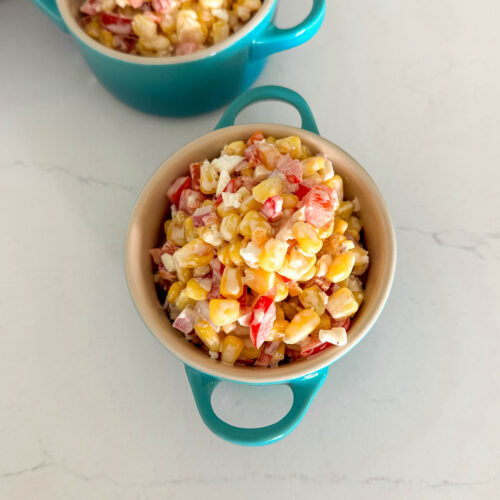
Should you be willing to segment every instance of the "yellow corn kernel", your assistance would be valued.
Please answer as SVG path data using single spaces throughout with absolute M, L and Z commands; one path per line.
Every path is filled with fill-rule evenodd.
M 352 201 L 344 201 L 340 203 L 335 216 L 346 220 L 349 219 L 353 211 L 354 207 Z
M 279 270 L 283 265 L 287 251 L 288 246 L 285 242 L 272 238 L 266 243 L 259 257 L 259 264 L 262 269 L 269 272 L 274 272 Z
M 164 231 L 166 235 L 168 231 L 168 229 L 169 227 L 172 222 L 172 221 L 173 220 L 169 219 L 164 222 Z
M 190 216 L 185 219 L 184 224 L 184 230 L 186 241 L 188 242 L 194 239 L 195 237 L 195 229 L 193 224 L 193 220 L 192 216 Z
M 230 34 L 230 28 L 229 24 L 221 20 L 220 20 L 213 23 L 211 37 L 214 44 L 219 43 L 227 38 Z
M 192 299 L 197 301 L 202 300 L 206 300 L 208 295 L 209 290 L 203 288 L 197 280 L 192 277 L 186 284 L 185 292 L 188 297 Z
M 313 278 L 316 274 L 316 272 L 317 270 L 315 265 L 313 265 L 305 274 L 301 276 L 301 278 L 297 281 L 302 282 L 306 282 Z
M 326 313 L 325 313 L 320 316 L 320 322 L 317 328 L 320 329 L 328 330 L 331 329 L 331 321 L 330 316 Z
M 343 181 L 342 177 L 336 174 L 332 178 L 327 181 L 325 181 L 325 184 L 332 188 L 337 193 L 338 201 L 341 202 L 343 201 L 344 195 Z
M 333 233 L 324 243 L 321 254 L 328 254 L 334 256 L 346 252 L 346 251 L 354 248 L 354 243 L 346 238 L 344 235 Z
M 242 352 L 244 347 L 244 343 L 242 339 L 236 336 L 232 335 L 227 335 L 224 339 L 222 343 L 221 354 L 222 352 L 221 358 L 222 362 L 228 364 L 233 365 L 240 356 Z
M 284 320 L 285 318 L 284 312 L 281 306 L 277 304 L 275 305 L 276 309 L 276 320 Z M 277 276 L 276 283 L 278 282 L 278 278 Z
M 242 341 L 244 342 L 244 346 L 240 356 L 241 359 L 254 359 L 258 358 L 260 354 L 260 350 L 255 347 L 252 342 L 249 338 L 246 338 Z
M 357 230 L 350 228 L 348 228 L 345 234 L 348 235 L 349 235 L 357 242 L 359 242 L 360 238 L 360 234 Z
M 241 215 L 245 215 L 250 212 L 253 211 L 259 211 L 262 206 L 262 204 L 257 201 L 253 196 L 250 196 L 245 199 L 242 202 L 239 209 Z
M 275 302 L 280 302 L 286 299 L 287 298 L 289 293 L 288 288 L 279 277 L 280 276 L 276 275 L 275 284 L 277 288 L 277 292 L 275 298 Z
M 332 262 L 329 267 L 326 274 L 327 279 L 334 283 L 338 283 L 348 278 L 352 271 L 355 263 L 355 257 L 351 250 L 341 254 L 334 257 Z
M 292 158 L 297 159 L 301 154 L 302 150 L 302 146 L 301 139 L 296 136 L 291 136 L 275 140 L 275 145 L 279 152 L 283 154 L 288 153 Z
M 325 159 L 319 156 L 310 157 L 303 160 L 302 159 L 303 176 L 306 177 L 320 170 L 324 167 L 325 163 Z
M 233 215 L 237 215 L 239 214 L 238 209 L 232 206 L 227 206 L 223 203 L 221 203 L 217 206 L 216 211 L 217 215 L 221 218 L 228 217 L 226 216 Z
M 202 204 L 202 206 L 210 206 L 215 205 L 215 202 L 212 200 L 204 200 Z
M 254 169 L 250 167 L 248 167 L 241 170 L 241 174 L 242 176 L 253 177 L 254 175 Z
M 307 309 L 312 309 L 320 316 L 324 314 L 325 312 L 326 301 L 327 297 L 325 293 L 320 290 L 318 286 L 314 285 L 314 286 L 306 288 L 299 294 L 299 300 L 303 307 Z
M 232 213 L 224 217 L 221 222 L 220 229 L 222 236 L 225 240 L 229 242 L 235 239 L 238 235 L 239 230 L 239 226 L 242 220 L 240 215 L 236 212 L 237 213 Z
M 252 189 L 253 196 L 258 202 L 263 203 L 270 197 L 282 194 L 283 188 L 283 182 L 281 178 L 277 177 L 269 177 L 261 182 Z
M 224 154 L 229 155 L 237 155 L 242 156 L 246 147 L 246 146 L 245 142 L 240 140 L 241 141 L 235 141 L 225 146 L 224 150 Z
M 179 310 L 183 310 L 186 306 L 190 305 L 194 307 L 196 305 L 196 301 L 187 296 L 186 289 L 184 288 L 180 293 L 175 302 L 175 305 Z
M 352 292 L 355 299 L 358 304 L 358 306 L 360 306 L 364 300 L 364 292 L 360 291 Z
M 245 247 L 248 242 L 240 238 L 238 238 L 230 243 L 229 248 L 229 257 L 232 263 L 236 266 L 244 266 L 245 262 L 240 253 L 242 246 Z
M 271 367 L 278 366 L 279 362 L 283 360 L 285 355 L 285 343 L 282 342 L 278 348 L 274 353 L 273 355 L 270 363 Z
M 344 234 L 348 227 L 348 223 L 344 220 L 342 219 L 336 218 L 334 224 L 334 230 L 333 232 L 337 234 L 342 235 Z
M 114 39 L 113 35 L 110 31 L 103 29 L 100 32 L 100 37 L 99 35 L 100 42 L 104 45 L 109 48 L 114 48 Z
M 316 231 L 314 227 L 310 224 L 306 222 L 299 222 L 294 223 L 292 227 L 292 232 L 294 236 L 297 241 L 299 246 L 303 253 L 310 256 L 314 255 L 321 250 L 323 243 Z
M 302 143 L 302 148 L 301 153 L 299 157 L 300 160 L 302 160 L 312 156 L 312 154 L 311 150 L 307 145 L 303 144 Z
M 338 320 L 353 316 L 358 310 L 359 306 L 351 290 L 346 287 L 341 287 L 329 297 L 327 305 L 327 309 L 333 319 Z
M 171 304 L 175 304 L 175 303 L 181 292 L 184 288 L 185 287 L 184 283 L 180 282 L 181 281 L 176 281 L 170 285 L 167 295 L 167 301 Z
M 299 201 L 299 199 L 296 195 L 292 194 L 284 193 L 281 196 L 283 200 L 283 209 L 291 209 L 296 207 Z
M 355 275 L 361 275 L 365 273 L 368 268 L 369 264 L 369 258 L 368 251 L 359 246 L 357 246 L 350 251 L 354 255 L 355 263 L 352 272 Z
M 189 268 L 184 268 L 177 266 L 176 267 L 176 274 L 179 281 L 186 284 L 192 277 L 193 273 L 193 269 Z
M 355 216 L 351 216 L 348 222 L 348 227 L 350 230 L 354 230 L 353 229 L 359 233 L 360 232 L 362 228 L 362 224 L 361 220 L 357 217 Z
M 278 273 L 294 281 L 298 280 L 313 267 L 316 262 L 316 256 L 307 256 L 299 251 L 298 247 L 295 247 L 290 250 L 289 254 L 286 255 L 284 263 Z
M 321 240 L 324 240 L 332 235 L 334 231 L 334 221 L 332 220 L 323 226 L 317 229 L 317 233 Z
M 239 303 L 237 300 L 229 299 L 212 299 L 209 303 L 209 313 L 211 321 L 216 325 L 221 326 L 229 324 L 237 320 L 239 316 Z
M 288 301 L 284 302 L 280 304 L 282 308 L 286 318 L 290 320 L 294 318 L 298 311 L 297 306 L 295 303 Z
M 241 297 L 243 293 L 243 276 L 242 269 L 237 267 L 235 268 L 228 266 L 226 266 L 223 272 L 221 280 L 220 289 L 221 294 L 225 297 L 229 299 L 237 299 Z
M 243 218 L 239 226 L 239 230 L 240 234 L 247 238 L 251 239 L 254 231 L 257 227 L 261 227 L 266 229 L 268 235 L 272 234 L 272 228 L 263 215 L 255 210 L 250 210 Z
M 88 35 L 97 40 L 99 40 L 100 36 L 101 28 L 100 24 L 99 19 L 98 17 L 94 17 L 88 24 L 86 28 L 86 31 Z
M 236 191 L 236 193 L 240 194 L 241 198 L 242 201 L 247 199 L 247 198 L 251 197 L 251 193 L 247 188 L 243 186 Z
M 174 254 L 174 258 L 179 268 L 195 268 L 209 264 L 214 255 L 214 248 L 209 244 L 199 238 L 195 238 L 195 239 L 186 244 Z
M 217 257 L 220 262 L 225 266 L 229 265 L 231 264 L 230 251 L 230 246 L 231 245 L 227 244 L 218 248 L 217 253 Z
M 252 243 L 258 247 L 262 247 L 267 243 L 269 236 L 270 231 L 268 227 L 267 226 L 263 226 L 257 225 L 253 231 L 252 236 Z
M 139 37 L 147 40 L 151 40 L 155 39 L 158 35 L 156 23 L 150 18 L 142 14 L 137 14 L 133 17 L 132 24 L 132 28 L 135 34 Z
M 220 339 L 219 335 L 207 321 L 201 320 L 195 324 L 194 329 L 196 334 L 208 348 L 209 350 L 214 352 L 218 352 L 220 348 Z
M 216 192 L 218 181 L 219 176 L 218 172 L 216 168 L 210 164 L 203 164 L 200 169 L 200 189 L 203 194 L 213 194 Z
M 245 274 L 244 283 L 257 293 L 259 295 L 263 295 L 274 286 L 275 280 L 275 272 L 268 272 L 262 269 L 258 268 L 257 269 L 245 268 Z
M 284 340 L 287 344 L 295 344 L 299 342 L 313 331 L 320 324 L 320 317 L 313 309 L 305 309 L 296 314 L 286 329 Z
M 280 341 L 283 339 L 286 329 L 290 323 L 284 319 L 282 320 L 274 320 L 273 326 L 271 330 L 266 338 L 267 341 Z
M 275 144 L 276 140 L 277 139 L 273 136 L 269 136 L 265 139 L 266 143 L 271 144 Z

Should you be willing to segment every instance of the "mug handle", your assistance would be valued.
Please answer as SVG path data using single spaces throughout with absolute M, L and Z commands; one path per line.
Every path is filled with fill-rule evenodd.
M 260 446 L 274 443 L 289 434 L 298 424 L 302 419 L 316 394 L 324 382 L 328 371 L 328 366 L 303 378 L 286 382 L 293 392 L 293 401 L 291 409 L 282 419 L 273 424 L 258 428 L 242 428 L 228 424 L 220 419 L 214 411 L 211 402 L 212 393 L 221 380 L 196 370 L 189 366 L 185 365 L 187 375 L 199 413 L 203 421 L 210 430 L 219 437 L 235 444 L 246 446 Z
M 64 21 L 61 16 L 56 4 L 56 0 L 32 0 L 34 4 L 54 22 L 61 30 L 65 32 L 69 32 L 67 27 Z
M 261 86 L 249 90 L 237 97 L 226 110 L 215 128 L 215 130 L 226 127 L 233 126 L 237 115 L 246 107 L 256 102 L 270 100 L 276 100 L 285 102 L 295 107 L 298 111 L 302 119 L 302 123 L 301 127 L 316 134 L 320 134 L 311 110 L 309 106 L 302 96 L 288 88 L 277 86 Z
M 291 28 L 283 29 L 277 28 L 272 22 L 254 42 L 250 50 L 250 59 L 253 60 L 266 57 L 274 53 L 292 48 L 302 44 L 311 39 L 318 31 L 324 19 L 326 7 L 326 0 L 313 0 L 313 4 L 311 10 L 306 18 L 296 26 Z

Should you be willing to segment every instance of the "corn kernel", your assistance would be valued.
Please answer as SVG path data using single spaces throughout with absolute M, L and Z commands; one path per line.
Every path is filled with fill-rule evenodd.
M 275 305 L 276 309 L 276 320 L 284 320 L 285 318 L 284 312 L 281 306 L 277 304 Z M 278 281 L 278 277 L 276 277 L 276 284 Z
M 186 218 L 184 222 L 184 230 L 186 241 L 187 243 L 195 238 L 195 229 L 193 223 L 193 219 L 191 215 L 190 217 Z
M 287 344 L 295 344 L 311 333 L 320 323 L 320 317 L 313 309 L 305 309 L 296 314 L 286 329 L 284 340 Z
M 310 256 L 314 255 L 321 250 L 323 243 L 319 237 L 316 231 L 312 225 L 306 222 L 295 222 L 292 227 L 292 231 L 294 236 L 297 241 L 299 246 L 303 253 Z
M 286 330 L 289 324 L 289 321 L 282 319 L 284 320 L 275 320 L 272 328 L 269 334 L 266 338 L 267 341 L 279 341 L 283 339 Z
M 107 47 L 112 49 L 113 47 L 114 49 L 114 39 L 113 35 L 110 31 L 103 29 L 100 32 L 100 36 L 99 38 L 101 43 Z
M 288 301 L 281 303 L 281 306 L 285 315 L 285 317 L 291 320 L 294 318 L 298 311 L 297 306 L 295 303 Z
M 244 237 L 248 238 L 252 238 L 253 233 L 257 227 L 261 227 L 266 229 L 268 235 L 272 235 L 272 229 L 270 225 L 262 214 L 254 210 L 250 210 L 243 218 L 239 226 L 239 231 Z
M 314 286 L 306 288 L 299 294 L 299 300 L 303 307 L 307 309 L 312 309 L 320 316 L 325 313 L 325 309 L 327 298 L 326 294 L 320 290 L 318 286 L 314 285 Z
M 254 169 L 252 167 L 248 167 L 241 170 L 241 175 L 244 176 L 249 177 L 253 177 L 254 173 Z
M 334 178 L 334 171 L 333 166 L 330 160 L 326 159 L 324 162 L 323 168 L 319 171 L 320 177 L 322 182 L 326 182 Z
M 267 137 L 266 137 L 265 141 L 267 142 L 265 143 L 271 144 L 275 144 L 276 140 L 277 139 L 273 136 L 269 136 Z
M 239 237 L 230 243 L 229 248 L 229 257 L 232 263 L 236 266 L 242 266 L 246 263 L 240 253 L 242 246 L 246 247 L 247 242 Z
M 327 271 L 332 261 L 333 260 L 331 256 L 327 254 L 321 256 L 318 260 L 316 264 L 316 272 L 315 276 L 319 277 L 323 277 L 326 276 Z
M 306 282 L 313 278 L 316 274 L 316 272 L 317 270 L 315 265 L 313 265 L 305 274 L 300 277 L 298 281 L 302 283 L 302 282 Z
M 267 242 L 269 238 L 269 235 L 270 231 L 268 227 L 264 226 L 258 226 L 260 225 L 256 226 L 252 234 L 252 243 L 258 247 L 263 247 Z
M 360 306 L 364 300 L 364 292 L 360 291 L 352 292 L 355 299 L 358 304 L 358 306 Z
M 224 240 L 216 224 L 212 226 L 206 226 L 199 228 L 198 233 L 201 239 L 208 244 L 214 247 L 218 247 L 224 243 Z
M 212 200 L 204 200 L 202 204 L 202 206 L 210 206 L 215 205 L 215 202 Z
M 264 180 L 252 189 L 253 196 L 258 202 L 263 203 L 270 197 L 282 194 L 283 188 L 283 182 L 281 178 L 277 177 L 271 177 Z
M 242 156 L 246 147 L 246 146 L 245 142 L 240 140 L 241 141 L 235 141 L 225 146 L 224 150 L 224 154 L 229 155 L 235 155 Z
M 303 176 L 306 177 L 320 170 L 324 167 L 325 163 L 325 159 L 319 156 L 310 157 L 303 160 L 302 159 Z
M 218 352 L 220 348 L 220 339 L 219 335 L 207 321 L 202 320 L 195 323 L 194 329 L 196 334 L 208 348 L 209 350 L 214 352 Z
M 243 274 L 241 268 L 235 268 L 228 266 L 226 266 L 223 272 L 220 287 L 220 291 L 223 296 L 229 299 L 237 299 L 241 297 L 243 293 Z
M 231 264 L 230 251 L 230 245 L 228 244 L 222 246 L 218 248 L 217 253 L 217 257 L 220 262 L 225 266 L 229 265 Z
M 355 275 L 361 275 L 365 273 L 368 268 L 369 264 L 369 258 L 368 251 L 358 246 L 351 250 L 351 252 L 354 256 L 355 262 L 352 272 Z
M 277 292 L 275 298 L 275 302 L 280 302 L 286 299 L 287 298 L 289 293 L 288 288 L 283 282 L 278 275 L 276 275 L 275 284 L 277 288 Z
M 188 297 L 185 287 L 180 293 L 175 302 L 175 306 L 180 310 L 183 310 L 186 306 L 191 305 L 193 308 L 196 304 L 196 301 Z
M 86 28 L 86 31 L 88 35 L 97 40 L 100 38 L 101 26 L 98 18 L 94 17 L 89 23 Z
M 325 182 L 325 184 L 332 188 L 337 193 L 337 197 L 339 202 L 342 202 L 344 197 L 343 180 L 340 176 L 336 174 L 333 178 Z
M 150 18 L 142 14 L 137 14 L 133 17 L 132 24 L 132 28 L 134 32 L 138 37 L 143 38 L 147 40 L 151 40 L 155 39 L 158 35 L 156 23 Z
M 226 325 L 233 322 L 238 320 L 239 314 L 239 303 L 237 300 L 229 299 L 212 299 L 209 303 L 209 312 L 211 321 L 215 324 L 219 326 Z
M 334 283 L 337 283 L 346 279 L 351 273 L 353 269 L 355 262 L 355 257 L 351 250 L 344 253 L 336 256 L 335 256 L 327 271 L 326 275 L 327 279 Z
M 240 356 L 242 352 L 244 347 L 244 343 L 242 339 L 236 336 L 232 335 L 227 335 L 224 339 L 222 343 L 222 347 L 221 351 L 222 355 L 221 358 L 222 362 L 228 364 L 233 365 Z
M 354 248 L 354 243 L 346 238 L 344 235 L 333 233 L 324 243 L 322 250 L 322 254 L 328 254 L 334 256 L 338 255 L 347 251 Z
M 279 272 L 282 276 L 295 281 L 299 279 L 314 266 L 316 260 L 316 256 L 307 256 L 300 252 L 297 247 L 293 247 L 287 255 L 286 255 L 284 263 Z
M 256 211 L 258 212 L 262 206 L 262 204 L 257 201 L 253 196 L 250 196 L 245 199 L 242 202 L 239 209 L 241 215 L 245 215 L 250 212 L 252 211 Z
M 188 297 L 192 299 L 197 301 L 202 300 L 206 300 L 208 295 L 209 290 L 205 289 L 196 279 L 192 278 L 186 284 L 185 292 Z
M 285 343 L 282 342 L 278 348 L 274 353 L 271 360 L 270 365 L 272 367 L 276 367 L 279 363 L 279 362 L 283 360 L 285 355 Z
M 195 268 L 209 264 L 213 257 L 214 253 L 213 247 L 201 239 L 195 237 L 195 239 L 186 244 L 174 253 L 174 259 L 179 268 Z
M 323 226 L 317 229 L 318 236 L 319 236 L 321 240 L 324 240 L 332 235 L 334 231 L 334 221 L 332 220 Z
M 230 215 L 237 215 L 239 214 L 238 209 L 232 206 L 228 206 L 223 203 L 221 203 L 217 206 L 216 211 L 217 215 L 222 219 Z
M 350 228 L 348 228 L 345 234 L 348 235 L 350 235 L 354 241 L 359 242 L 360 238 L 360 233 L 354 229 Z
M 256 348 L 252 342 L 249 338 L 246 338 L 242 341 L 244 342 L 244 346 L 240 356 L 241 359 L 254 359 L 258 358 L 260 354 L 260 350 Z
M 259 264 L 262 269 L 269 272 L 274 272 L 279 270 L 283 265 L 288 247 L 287 243 L 272 238 L 267 241 L 259 257 Z
M 189 268 L 184 268 L 177 266 L 176 267 L 176 274 L 179 281 L 186 284 L 191 278 L 193 274 L 193 269 Z
M 343 235 L 347 229 L 348 225 L 348 224 L 345 220 L 338 218 L 336 218 L 334 224 L 334 230 L 333 232 L 340 235 Z
M 299 201 L 299 199 L 296 195 L 292 194 L 284 193 L 280 196 L 283 198 L 283 209 L 292 209 L 296 207 Z
M 276 140 L 275 145 L 279 152 L 283 154 L 289 154 L 293 159 L 297 159 L 301 155 L 302 149 L 302 143 L 300 138 L 296 136 L 292 136 Z
M 339 217 L 346 220 L 349 219 L 353 211 L 354 207 L 352 201 L 344 201 L 340 203 L 336 213 L 336 217 Z
M 185 287 L 184 283 L 180 282 L 181 281 L 176 281 L 170 285 L 167 295 L 167 301 L 171 304 L 175 304 L 175 303 L 181 292 L 184 288 Z
M 207 194 L 213 194 L 216 192 L 218 181 L 219 176 L 218 172 L 216 168 L 210 164 L 203 164 L 200 169 L 200 189 L 202 193 Z
M 164 231 L 166 235 L 168 231 L 168 228 L 172 222 L 172 221 L 173 220 L 169 219 L 164 222 Z
M 275 280 L 275 272 L 268 272 L 262 269 L 258 268 L 257 269 L 245 268 L 245 274 L 244 283 L 253 290 L 259 295 L 263 295 L 274 286 Z
M 317 328 L 320 329 L 329 330 L 331 327 L 331 320 L 329 314 L 325 313 L 320 316 L 320 322 Z
M 327 305 L 327 309 L 333 319 L 338 320 L 353 316 L 358 310 L 359 306 L 353 294 L 349 288 L 341 287 L 329 297 Z
M 360 232 L 362 228 L 362 224 L 361 220 L 357 217 L 355 216 L 351 216 L 348 222 L 348 226 L 350 230 L 354 230 L 353 229 L 359 233 Z

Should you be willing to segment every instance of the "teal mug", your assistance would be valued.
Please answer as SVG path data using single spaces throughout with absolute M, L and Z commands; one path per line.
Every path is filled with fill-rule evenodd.
M 218 436 L 236 444 L 254 446 L 272 443 L 284 437 L 299 423 L 326 377 L 329 365 L 342 357 L 364 337 L 379 315 L 387 299 L 395 272 L 396 246 L 393 225 L 380 191 L 367 173 L 352 157 L 330 142 L 320 136 L 311 111 L 304 99 L 296 93 L 283 87 L 268 86 L 251 89 L 236 99 L 228 108 L 214 131 L 191 142 L 163 163 L 146 185 L 139 197 L 131 217 L 126 242 L 126 275 L 131 296 L 139 313 L 149 329 L 161 343 L 184 363 L 197 407 L 204 422 Z M 148 250 L 158 245 L 167 211 L 166 189 L 178 176 L 187 175 L 189 163 L 218 156 L 225 144 L 248 138 L 257 130 L 274 137 L 299 136 L 312 151 L 330 157 L 336 172 L 345 179 L 344 191 L 349 199 L 357 196 L 360 203 L 366 244 L 371 256 L 371 263 L 366 284 L 364 303 L 351 325 L 347 345 L 340 347 L 332 346 L 311 358 L 270 369 L 262 369 L 246 366 L 227 366 L 208 357 L 173 328 L 157 298 L 153 276 L 154 272 Z M 221 380 L 255 385 L 272 384 L 287 384 L 293 392 L 293 404 L 288 414 L 275 424 L 260 428 L 242 428 L 227 424 L 217 416 L 212 407 L 211 398 L 214 389 Z M 289 103 L 299 111 L 302 119 L 302 128 L 266 123 L 233 125 L 237 114 L 245 107 L 256 101 L 277 100 Z
M 159 58 L 125 54 L 108 48 L 88 36 L 79 25 L 77 21 L 81 0 L 32 0 L 36 5 L 63 30 L 70 33 L 76 41 L 79 49 L 87 63 L 104 87 L 121 101 L 143 112 L 167 116 L 188 116 L 207 112 L 225 105 L 253 84 L 263 70 L 269 55 L 294 47 L 306 42 L 316 34 L 324 18 L 326 0 L 313 0 L 312 10 L 303 21 L 293 28 L 279 29 L 272 22 L 279 0 L 264 0 L 261 8 L 242 29 L 219 44 L 189 55 Z

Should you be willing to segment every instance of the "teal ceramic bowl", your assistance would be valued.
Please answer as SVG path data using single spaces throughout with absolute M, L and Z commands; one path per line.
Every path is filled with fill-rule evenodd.
M 381 194 L 368 174 L 352 157 L 330 142 L 320 136 L 310 109 L 304 100 L 293 91 L 280 87 L 259 87 L 248 91 L 233 102 L 224 114 L 216 130 L 195 140 L 178 151 L 161 166 L 149 181 L 139 197 L 131 217 L 126 242 L 126 273 L 131 296 L 139 313 L 150 330 L 160 342 L 184 363 L 197 407 L 204 422 L 218 436 L 234 443 L 250 446 L 269 444 L 283 438 L 299 423 L 325 379 L 329 365 L 339 359 L 361 341 L 378 317 L 388 297 L 395 269 L 396 247 L 393 225 Z M 370 253 L 371 262 L 366 285 L 364 303 L 352 323 L 347 345 L 340 347 L 332 346 L 316 356 L 272 369 L 262 369 L 244 366 L 226 366 L 208 357 L 173 328 L 157 298 L 153 276 L 154 272 L 148 250 L 158 245 L 167 211 L 166 188 L 179 176 L 187 174 L 189 164 L 204 158 L 215 158 L 226 143 L 247 138 L 257 130 L 262 130 L 264 134 L 279 137 L 298 135 L 316 154 L 324 154 L 332 160 L 336 172 L 343 177 L 346 196 L 351 199 L 356 195 L 360 201 L 366 245 Z M 287 415 L 277 423 L 261 428 L 241 428 L 227 424 L 216 415 L 211 404 L 211 394 L 221 380 L 257 385 L 270 384 L 287 384 L 293 392 L 293 404 Z M 235 116 L 246 106 L 261 100 L 280 100 L 291 104 L 297 108 L 302 118 L 302 128 L 266 123 L 234 125 Z
M 190 55 L 158 58 L 124 54 L 106 47 L 94 40 L 83 31 L 77 21 L 81 0 L 32 0 L 43 11 L 63 30 L 71 34 L 88 65 L 105 88 L 121 101 L 143 112 L 167 116 L 187 116 L 207 112 L 225 105 L 254 83 L 263 70 L 269 55 L 291 48 L 306 42 L 317 32 L 324 18 L 326 0 L 313 0 L 312 8 L 306 19 L 293 28 L 279 29 L 272 22 L 279 0 L 264 0 L 261 8 L 243 28 L 223 42 Z

